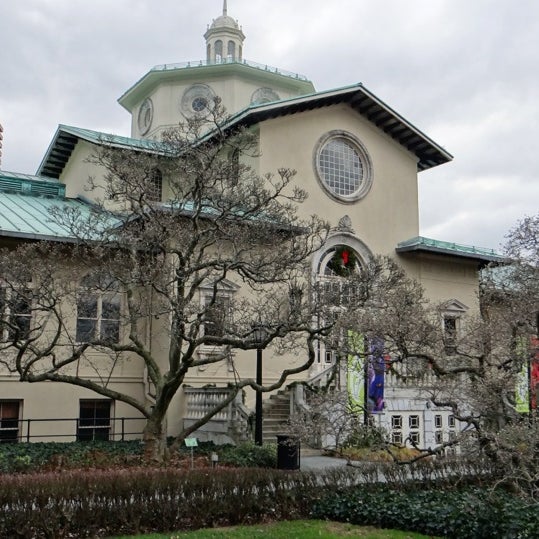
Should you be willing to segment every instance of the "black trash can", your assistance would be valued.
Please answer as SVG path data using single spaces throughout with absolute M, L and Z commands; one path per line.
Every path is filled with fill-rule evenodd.
M 291 470 L 296 470 L 300 469 L 300 442 L 298 438 L 288 435 L 277 435 L 277 465 L 278 469 Z

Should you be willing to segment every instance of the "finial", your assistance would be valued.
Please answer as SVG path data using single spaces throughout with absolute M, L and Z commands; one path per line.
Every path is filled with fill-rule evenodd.
M 227 16 L 227 0 L 223 0 L 223 16 Z

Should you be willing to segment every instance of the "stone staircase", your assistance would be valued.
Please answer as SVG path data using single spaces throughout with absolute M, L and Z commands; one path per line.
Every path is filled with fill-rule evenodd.
M 277 439 L 277 435 L 284 434 L 289 434 L 288 428 L 288 424 L 290 417 L 290 390 L 286 388 L 281 390 L 277 393 L 272 395 L 263 403 L 263 443 L 276 443 Z

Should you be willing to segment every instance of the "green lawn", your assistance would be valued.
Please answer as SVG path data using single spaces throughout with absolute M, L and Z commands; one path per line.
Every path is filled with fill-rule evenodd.
M 183 532 L 164 534 L 153 534 L 136 536 L 111 538 L 112 539 L 154 539 L 241 539 L 314 539 L 330 539 L 346 537 L 361 537 L 365 539 L 427 539 L 427 536 L 415 533 L 390 530 L 382 530 L 370 527 L 362 527 L 333 522 L 315 521 L 292 521 L 251 526 L 245 526 L 225 528 L 205 529 L 192 532 Z

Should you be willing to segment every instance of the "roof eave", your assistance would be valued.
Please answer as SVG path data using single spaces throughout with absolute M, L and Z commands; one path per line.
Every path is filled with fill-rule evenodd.
M 192 66 L 188 67 L 171 68 L 170 70 L 158 69 L 158 65 L 144 75 L 118 98 L 118 103 L 129 112 L 146 96 L 162 81 L 168 81 L 176 79 L 186 79 L 201 78 L 201 72 L 204 71 L 204 77 L 215 75 L 225 75 L 230 72 L 243 73 L 260 80 L 279 79 L 281 85 L 306 92 L 314 89 L 312 81 L 302 78 L 293 78 L 271 69 L 265 70 L 254 67 L 246 63 L 237 62 L 216 64 L 199 64 L 194 61 Z
M 417 157 L 418 161 L 418 170 L 422 171 L 451 161 L 454 157 L 448 152 L 369 91 L 360 83 L 354 85 L 328 91 L 318 92 L 308 95 L 267 104 L 251 106 L 239 112 L 230 118 L 225 127 L 232 128 L 238 124 L 249 126 L 268 119 L 340 103 L 346 103 L 372 123 Z
M 44 241 L 66 243 L 75 243 L 79 240 L 71 236 L 61 236 L 51 235 L 20 232 L 12 231 L 8 231 L 0 229 L 0 237 L 18 239 L 18 240 L 39 241 Z
M 396 246 L 395 251 L 400 254 L 432 254 L 446 257 L 459 258 L 475 261 L 483 265 L 493 263 L 503 263 L 506 259 L 499 255 L 491 255 L 480 253 L 476 253 L 457 251 L 434 246 L 416 245 L 412 245 L 410 246 Z

